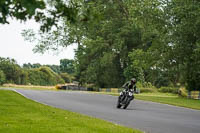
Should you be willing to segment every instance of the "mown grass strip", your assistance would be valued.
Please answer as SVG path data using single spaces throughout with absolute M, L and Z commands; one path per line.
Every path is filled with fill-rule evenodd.
M 140 100 L 149 101 L 160 103 L 172 105 L 177 106 L 189 108 L 194 109 L 200 110 L 200 100 L 189 99 L 181 97 L 177 96 L 179 95 L 168 93 L 160 93 L 156 92 L 158 93 L 146 93 L 136 94 L 134 95 L 136 99 Z M 119 94 L 117 93 L 111 93 L 99 92 L 99 94 L 106 94 L 115 96 L 119 96 Z
M 36 90 L 58 90 L 54 87 L 56 86 L 41 86 L 27 85 L 20 85 L 10 84 L 6 84 L 2 86 L 0 86 L 0 88 L 6 88 L 21 89 Z
M 177 96 L 177 95 L 165 93 L 145 93 L 147 94 L 143 94 L 135 95 L 136 99 L 155 102 L 161 103 L 168 104 L 176 106 L 184 107 L 194 109 L 200 110 L 200 100 L 189 99 Z
M 0 133 L 141 133 L 140 131 L 125 127 L 114 124 L 106 121 L 90 117 L 75 113 L 51 107 L 41 104 L 35 102 L 27 99 L 20 95 L 15 92 L 7 90 L 0 90 Z

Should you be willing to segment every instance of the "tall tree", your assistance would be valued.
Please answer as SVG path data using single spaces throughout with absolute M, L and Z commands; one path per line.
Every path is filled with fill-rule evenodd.
M 29 19 L 33 19 L 37 22 L 41 23 L 41 27 L 40 28 L 42 32 L 49 31 L 52 27 L 53 26 L 58 26 L 59 22 L 58 22 L 60 18 L 64 17 L 69 21 L 73 23 L 75 20 L 77 13 L 77 5 L 72 1 L 67 2 L 62 0 L 54 0 L 56 1 L 48 0 L 28 0 L 30 1 L 24 0 L 1 0 L 0 3 L 0 24 L 4 24 L 9 23 L 9 18 L 14 18 L 18 20 L 25 21 Z
M 69 23 L 63 16 L 61 25 L 59 25 L 57 29 L 50 31 L 46 34 L 40 34 L 39 45 L 36 45 L 35 52 L 43 52 L 50 49 L 57 50 L 59 46 L 67 46 L 75 43 L 79 45 L 76 51 L 76 61 L 75 59 L 77 77 L 81 83 L 93 83 L 101 87 L 118 87 L 126 80 L 132 77 L 136 77 L 141 81 L 149 81 L 155 85 L 159 86 L 168 85 L 172 83 L 175 85 L 181 81 L 183 85 L 186 84 L 188 89 L 195 88 L 200 88 L 198 83 L 199 79 L 199 52 L 199 24 L 199 1 L 195 0 L 190 1 L 176 0 L 172 0 L 168 1 L 164 0 L 129 0 L 125 1 L 117 0 L 106 0 L 96 1 L 92 0 L 88 1 L 80 0 L 75 1 L 77 8 L 77 16 L 75 17 L 76 23 Z M 35 34 L 31 32 L 25 32 L 25 37 L 27 34 L 27 39 L 31 39 Z
M 200 26 L 200 11 L 199 13 L 200 7 L 200 1 L 194 0 L 190 1 L 176 0 L 172 0 L 168 6 L 169 15 L 171 16 L 170 19 L 171 25 L 170 29 L 171 45 L 172 48 L 170 56 L 172 57 L 173 61 L 173 62 L 181 73 L 182 77 L 186 77 L 183 79 L 186 84 L 188 90 L 199 89 L 200 89 L 200 83 L 199 85 L 200 77 L 199 78 L 200 70 L 200 30 L 199 32 Z
M 101 87 L 106 87 L 111 86 L 118 87 L 122 85 L 126 78 L 131 78 L 125 74 L 130 72 L 128 70 L 134 71 L 129 68 L 131 64 L 132 64 L 128 55 L 134 49 L 143 48 L 146 43 L 151 44 L 154 38 L 155 34 L 160 35 L 154 29 L 157 25 L 152 26 L 148 28 L 146 25 L 150 22 L 153 24 L 156 22 L 156 18 L 159 18 L 159 3 L 155 0 L 150 3 L 146 0 L 145 2 L 139 1 L 140 2 L 131 0 L 129 1 L 112 0 L 108 1 L 105 0 L 101 1 L 89 1 L 85 2 L 81 1 L 78 2 L 79 6 L 79 13 L 76 20 L 78 22 L 74 24 L 65 23 L 63 23 L 65 27 L 49 33 L 46 37 L 48 37 L 45 40 L 41 39 L 36 51 L 42 52 L 49 49 L 54 49 L 54 46 L 60 45 L 65 47 L 71 43 L 78 43 L 78 48 L 76 52 L 76 63 L 77 77 L 81 80 L 79 81 L 88 83 L 92 82 Z M 59 43 L 51 43 L 48 38 L 53 38 L 53 40 L 62 40 L 60 41 L 55 41 Z M 34 34 L 27 32 L 28 38 L 29 40 Z M 152 17 L 151 13 L 157 14 L 157 17 Z M 156 2 L 156 7 L 151 8 Z M 145 12 L 146 16 L 142 16 Z M 140 10 L 138 14 L 137 10 Z M 159 25 L 161 23 L 155 23 Z M 61 37 L 64 39 L 59 39 Z
M 66 73 L 73 74 L 74 72 L 74 60 L 66 59 L 61 59 L 60 62 L 60 70 L 62 73 Z
M 0 85 L 2 85 L 5 81 L 6 80 L 4 72 L 1 70 L 0 71 Z
M 14 59 L 5 58 L 1 58 L 0 56 L 0 70 L 2 70 L 5 75 L 6 81 L 6 83 L 13 83 L 17 84 L 26 83 L 26 75 L 25 73 L 16 62 Z

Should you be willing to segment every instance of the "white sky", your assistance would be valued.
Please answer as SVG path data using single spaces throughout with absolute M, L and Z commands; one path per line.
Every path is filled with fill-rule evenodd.
M 26 22 L 26 23 L 12 20 L 11 22 L 10 20 L 10 24 L 0 24 L 0 57 L 9 57 L 15 59 L 19 65 L 23 65 L 23 63 L 29 63 L 52 64 L 50 65 L 54 64 L 59 65 L 60 63 L 59 64 L 60 59 L 65 59 L 63 58 L 72 59 L 74 58 L 74 48 L 75 50 L 76 46 L 69 46 L 58 54 L 59 55 L 55 55 L 55 53 L 50 53 L 50 52 L 43 54 L 33 53 L 32 50 L 34 46 L 33 44 L 26 41 L 24 41 L 24 39 L 21 35 L 22 30 L 25 29 L 33 29 L 37 31 L 38 28 L 39 30 L 39 25 L 35 22 L 32 20 Z

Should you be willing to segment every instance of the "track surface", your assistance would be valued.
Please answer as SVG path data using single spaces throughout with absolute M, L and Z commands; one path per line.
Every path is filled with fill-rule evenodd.
M 137 100 L 132 101 L 126 110 L 122 109 L 116 109 L 116 105 L 117 97 L 113 96 L 99 94 L 95 94 L 84 92 L 55 91 L 47 91 L 25 90 L 15 90 L 20 93 L 26 97 L 47 105 L 80 113 L 99 118 L 119 124 L 127 126 L 132 128 L 136 128 L 146 132 L 147 133 L 200 133 L 200 111 L 167 105 L 156 103 Z

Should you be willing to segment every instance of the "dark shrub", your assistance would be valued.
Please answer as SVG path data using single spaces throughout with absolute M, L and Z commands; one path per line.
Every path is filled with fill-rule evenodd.
M 158 89 L 159 92 L 168 93 L 178 94 L 178 90 L 180 89 L 173 87 L 162 87 Z
M 5 81 L 5 75 L 1 69 L 0 71 L 0 85 L 2 85 Z

